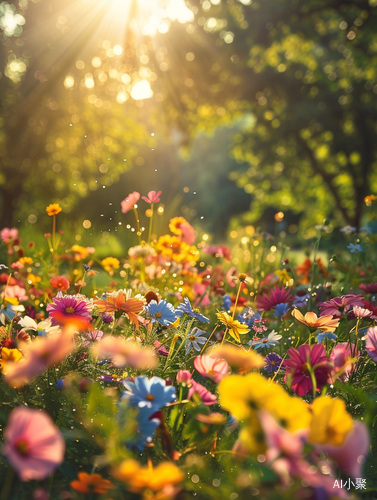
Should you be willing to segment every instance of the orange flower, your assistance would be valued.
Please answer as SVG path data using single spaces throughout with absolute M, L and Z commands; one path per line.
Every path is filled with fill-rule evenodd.
M 265 364 L 263 357 L 259 355 L 253 350 L 246 351 L 241 347 L 235 346 L 230 344 L 226 344 L 226 345 L 214 347 L 214 348 L 210 350 L 209 355 L 216 358 L 217 357 L 226 360 L 231 367 L 236 369 L 238 372 L 243 374 L 248 372 L 251 370 L 260 368 L 264 366 Z
M 106 493 L 115 486 L 108 480 L 102 478 L 101 475 L 97 474 L 90 475 L 84 472 L 80 472 L 78 475 L 79 480 L 75 480 L 70 483 L 71 487 L 76 491 L 82 493 L 93 493 L 102 494 Z
M 317 317 L 316 313 L 310 312 L 306 313 L 304 317 L 298 309 L 293 309 L 292 314 L 296 319 L 310 328 L 320 329 L 324 332 L 334 332 L 339 325 L 339 319 L 335 319 L 331 316 L 327 316 Z
M 370 206 L 371 205 L 373 201 L 377 200 L 377 196 L 376 196 L 372 194 L 367 196 L 364 199 L 365 204 L 368 206 Z
M 58 203 L 53 203 L 46 207 L 46 211 L 49 216 L 51 216 L 56 215 L 62 211 L 62 209 L 59 205 Z
M 136 326 L 136 329 L 138 329 L 139 320 L 138 315 L 143 309 L 144 305 L 144 301 L 137 298 L 129 298 L 123 290 L 118 291 L 109 293 L 106 294 L 106 299 L 98 299 L 94 300 L 95 305 L 96 305 L 101 313 L 105 312 L 107 313 L 111 313 L 117 310 L 123 311 L 128 318 L 130 322 Z

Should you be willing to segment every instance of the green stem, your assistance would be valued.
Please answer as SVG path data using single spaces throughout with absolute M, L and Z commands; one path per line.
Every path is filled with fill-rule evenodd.
M 56 239 L 55 241 L 56 225 L 56 216 L 57 215 L 53 214 L 53 226 L 52 243 L 53 251 L 55 251 L 55 247 Z
M 151 203 L 151 214 L 149 228 L 148 243 L 149 245 L 151 241 L 152 229 L 153 222 L 154 208 L 154 203 Z
M 9 466 L 7 472 L 1 493 L 0 500 L 7 500 L 10 498 L 9 493 L 10 492 L 14 476 L 14 470 L 10 467 Z
M 141 237 L 140 226 L 140 222 L 137 209 L 133 205 L 133 209 L 135 216 L 137 227 L 137 234 L 139 242 L 139 245 L 141 242 Z

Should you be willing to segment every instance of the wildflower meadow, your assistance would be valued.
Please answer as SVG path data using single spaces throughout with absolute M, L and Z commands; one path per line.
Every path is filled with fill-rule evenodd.
M 153 213 L 164 194 L 153 191 L 142 197 L 135 190 L 119 203 L 122 215 L 134 218 L 134 245 L 124 249 L 121 260 L 110 255 L 99 259 L 94 248 L 72 244 L 70 236 L 59 229 L 64 215 L 58 203 L 47 205 L 45 219 L 51 222 L 51 233 L 44 234 L 44 245 L 36 245 L 13 228 L 2 228 L 1 301 L 1 422 L 2 434 L 0 499 L 108 499 L 269 498 L 373 498 L 377 489 L 375 416 L 377 409 L 377 301 L 376 235 L 367 226 L 358 232 L 355 227 L 334 228 L 327 222 L 317 227 L 306 258 L 262 231 L 243 237 L 232 249 L 225 245 L 211 246 L 199 239 L 193 226 L 182 217 L 171 218 L 167 234 L 155 234 Z M 331 231 L 338 232 L 341 250 L 332 255 L 320 251 Z M 148 222 L 140 219 L 142 204 L 151 210 Z

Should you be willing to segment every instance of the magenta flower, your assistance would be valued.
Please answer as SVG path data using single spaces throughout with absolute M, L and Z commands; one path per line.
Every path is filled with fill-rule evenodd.
M 229 369 L 228 363 L 222 359 L 216 358 L 206 355 L 202 356 L 197 356 L 194 361 L 194 365 L 196 369 L 202 376 L 210 378 L 212 380 L 217 384 L 223 379 L 227 376 Z
M 344 342 L 336 345 L 333 349 L 330 355 L 330 361 L 333 363 L 334 369 L 332 373 L 334 380 L 334 382 L 337 377 L 337 373 L 342 369 L 342 374 L 339 378 L 340 380 L 345 381 L 348 379 L 354 368 L 352 363 L 349 363 L 349 360 L 353 358 L 358 358 L 360 352 L 356 348 L 355 344 L 351 343 Z
M 181 370 L 177 373 L 176 382 L 184 384 L 189 385 L 191 381 L 191 373 L 187 370 Z
M 361 294 L 356 295 L 354 294 L 349 294 L 344 296 L 335 298 L 325 302 L 319 303 L 320 315 L 325 316 L 331 315 L 335 317 L 341 317 L 343 312 L 347 314 L 353 306 L 365 307 L 363 302 L 364 298 Z
M 14 228 L 8 228 L 4 227 L 0 232 L 0 236 L 1 240 L 5 243 L 9 243 L 13 240 L 15 240 L 18 236 L 18 229 Z
M 306 344 L 300 346 L 298 350 L 294 348 L 290 348 L 286 351 L 290 355 L 290 359 L 285 360 L 286 371 L 285 378 L 285 382 L 290 381 L 292 390 L 299 396 L 304 396 L 313 390 L 313 385 L 309 369 L 311 368 L 314 372 L 314 376 L 316 381 L 317 390 L 321 390 L 327 382 L 329 376 L 332 370 L 332 365 L 322 344 L 318 344 L 311 347 Z
M 373 283 L 371 284 L 366 285 L 364 284 L 360 284 L 359 287 L 361 289 L 366 293 L 368 293 L 372 294 L 377 293 L 377 283 Z
M 189 390 L 188 397 L 189 401 L 195 393 L 196 394 L 197 394 L 205 405 L 209 406 L 216 403 L 217 399 L 215 395 L 213 394 L 201 384 L 193 380 L 191 380 L 191 384 L 192 384 Z
M 51 319 L 54 326 L 63 323 L 67 320 L 72 319 L 81 319 L 89 321 L 92 319 L 91 308 L 90 304 L 79 295 L 64 295 L 59 291 L 52 303 L 48 304 L 46 309 Z
M 283 288 L 282 286 L 281 290 L 277 284 L 270 292 L 270 297 L 264 292 L 262 298 L 257 301 L 257 308 L 265 311 L 269 311 L 278 304 L 292 302 L 292 297 L 289 292 L 290 291 Z
M 122 212 L 124 214 L 130 211 L 140 198 L 140 193 L 139 193 L 135 191 L 131 193 L 121 202 L 121 206 Z
M 365 339 L 366 339 L 366 346 L 367 352 L 371 359 L 377 363 L 377 327 L 370 327 L 367 332 Z
M 148 203 L 151 204 L 159 202 L 160 200 L 159 196 L 162 194 L 162 191 L 158 191 L 157 193 L 154 191 L 149 191 L 147 197 L 143 196 L 142 197 L 143 200 Z
M 55 426 L 51 418 L 46 412 L 21 406 L 14 409 L 9 416 L 8 424 L 4 432 L 5 444 L 3 452 L 12 466 L 15 468 L 22 481 L 35 480 L 40 480 L 44 479 L 60 465 L 64 459 L 65 443 L 63 436 Z
M 203 249 L 204 252 L 210 255 L 214 255 L 215 257 L 220 258 L 218 257 L 224 258 L 229 261 L 230 261 L 231 253 L 230 249 L 225 246 L 222 244 L 218 246 L 213 246 L 205 245 Z

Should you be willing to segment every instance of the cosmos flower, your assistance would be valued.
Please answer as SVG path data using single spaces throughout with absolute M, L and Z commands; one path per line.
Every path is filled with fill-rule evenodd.
M 191 317 L 198 319 L 199 321 L 206 322 L 210 322 L 210 320 L 206 317 L 198 312 L 198 311 L 193 309 L 191 305 L 190 301 L 186 296 L 183 303 L 179 304 L 176 308 L 176 316 L 178 317 L 182 317 L 184 313 L 185 314 Z
M 281 288 L 281 290 L 277 284 L 270 292 L 270 297 L 264 292 L 262 298 L 257 301 L 257 306 L 259 310 L 269 311 L 277 305 L 284 303 L 288 303 L 292 301 L 292 297 L 287 289 Z
M 127 340 L 122 336 L 117 336 L 105 335 L 99 342 L 95 342 L 91 349 L 94 355 L 104 359 L 111 358 L 114 365 L 118 368 L 128 366 L 134 369 L 140 370 L 144 370 L 148 368 L 153 368 L 157 365 L 158 361 L 152 348 L 148 347 L 142 347 L 132 340 Z
M 363 250 L 361 245 L 359 244 L 354 244 L 350 243 L 347 247 L 350 251 L 352 253 L 359 253 Z
M 59 205 L 58 203 L 53 203 L 46 207 L 46 212 L 49 216 L 53 216 L 56 215 L 62 211 L 62 209 Z
M 197 328 L 196 328 L 192 330 L 192 331 L 187 337 L 185 342 L 186 350 L 186 356 L 188 355 L 192 348 L 197 351 L 201 351 L 201 346 L 205 344 L 207 342 L 207 338 L 201 335 L 205 333 L 205 332 Z
M 213 394 L 205 387 L 199 383 L 193 380 L 191 380 L 191 385 L 189 389 L 188 397 L 189 401 L 193 396 L 195 393 L 199 396 L 202 401 L 203 405 L 209 406 L 216 403 L 217 401 L 217 397 Z
M 313 385 L 309 370 L 310 367 L 313 371 L 317 386 L 317 390 L 321 390 L 327 382 L 327 380 L 332 370 L 332 365 L 326 355 L 326 352 L 322 344 L 317 344 L 312 347 L 306 344 L 300 346 L 298 350 L 294 348 L 288 348 L 287 353 L 291 358 L 285 360 L 286 372 L 285 379 L 285 383 L 290 382 L 292 390 L 299 396 L 304 396 L 313 390 Z
M 61 276 L 55 276 L 57 277 L 53 277 L 50 281 L 51 286 L 56 289 L 63 291 L 67 291 L 70 286 L 70 284 L 69 282 L 65 277 Z
M 356 231 L 356 228 L 349 225 L 347 225 L 341 229 L 339 230 L 342 232 L 347 235 L 349 235 Z
M 325 302 L 319 303 L 319 308 L 321 312 L 321 316 L 333 316 L 337 318 L 341 317 L 343 312 L 348 313 L 354 305 L 355 306 L 364 307 L 364 297 L 360 294 L 349 294 L 339 297 L 337 297 Z
M 87 493 L 104 494 L 111 490 L 114 486 L 108 479 L 103 479 L 101 475 L 97 474 L 92 474 L 90 475 L 84 472 L 78 472 L 78 480 L 71 481 L 70 485 L 72 489 L 80 493 Z
M 36 332 L 40 335 L 49 335 L 61 331 L 59 326 L 52 326 L 52 320 L 49 318 L 38 323 L 33 319 L 26 315 L 20 319 L 18 323 L 25 332 L 31 330 Z
M 151 204 L 160 202 L 160 198 L 159 197 L 162 193 L 162 191 L 158 191 L 157 193 L 154 191 L 149 191 L 147 197 L 143 196 L 142 197 L 143 200 L 148 203 Z
M 79 318 L 90 321 L 92 317 L 91 311 L 91 307 L 85 299 L 84 301 L 81 295 L 64 295 L 59 291 L 52 303 L 48 304 L 46 309 L 49 315 L 52 320 L 52 324 L 55 326 L 67 319 L 75 319 Z
M 165 380 L 155 376 L 150 379 L 147 378 L 149 377 L 140 376 L 136 377 L 134 382 L 123 381 L 123 383 L 126 389 L 122 394 L 122 399 L 128 401 L 133 406 L 135 406 L 141 409 L 146 408 L 156 411 L 176 400 L 175 388 L 172 386 L 166 386 Z
M 16 470 L 22 481 L 35 480 L 42 480 L 49 476 L 62 462 L 64 458 L 65 444 L 64 438 L 60 432 L 55 426 L 52 420 L 48 414 L 42 410 L 33 409 L 23 406 L 19 406 L 10 413 L 7 426 L 4 432 L 5 444 L 3 449 L 3 453 L 11 464 Z
M 377 327 L 370 327 L 367 331 L 367 333 L 365 337 L 366 342 L 366 346 L 367 352 L 371 359 L 377 363 Z
M 219 321 L 226 326 L 230 334 L 236 341 L 241 342 L 240 335 L 246 334 L 249 330 L 248 326 L 239 322 L 238 320 L 234 320 L 230 315 L 225 312 L 217 312 L 216 315 Z
M 175 322 L 177 318 L 177 315 L 173 305 L 164 300 L 160 300 L 158 304 L 154 299 L 148 305 L 146 309 L 147 313 L 152 317 L 153 322 L 158 321 L 162 326 L 167 326 Z
M 222 359 L 217 359 L 213 357 L 208 355 L 198 356 L 194 359 L 194 365 L 196 369 L 203 377 L 207 377 L 214 381 L 217 385 L 221 380 L 227 376 L 229 369 L 228 363 Z
M 372 315 L 372 311 L 369 310 L 358 306 L 354 306 L 352 311 L 355 317 L 359 319 L 364 318 L 370 317 Z
M 280 368 L 280 371 L 285 371 L 285 367 L 282 357 L 275 353 L 269 353 L 264 359 L 265 363 L 266 363 L 263 369 L 269 373 L 276 373 Z
M 135 191 L 131 193 L 121 202 L 121 210 L 124 214 L 130 211 L 140 198 L 140 193 L 139 193 Z
M 278 334 L 273 330 L 268 336 L 267 338 L 263 337 L 262 339 L 258 339 L 251 342 L 251 346 L 255 349 L 259 349 L 263 347 L 268 348 L 272 347 L 277 345 L 282 337 L 283 336 Z
M 315 313 L 311 312 L 307 312 L 304 317 L 298 309 L 294 309 L 291 314 L 299 321 L 307 326 L 312 329 L 319 329 L 325 332 L 334 332 L 339 325 L 339 319 L 333 319 L 332 315 L 326 316 L 317 317 Z

